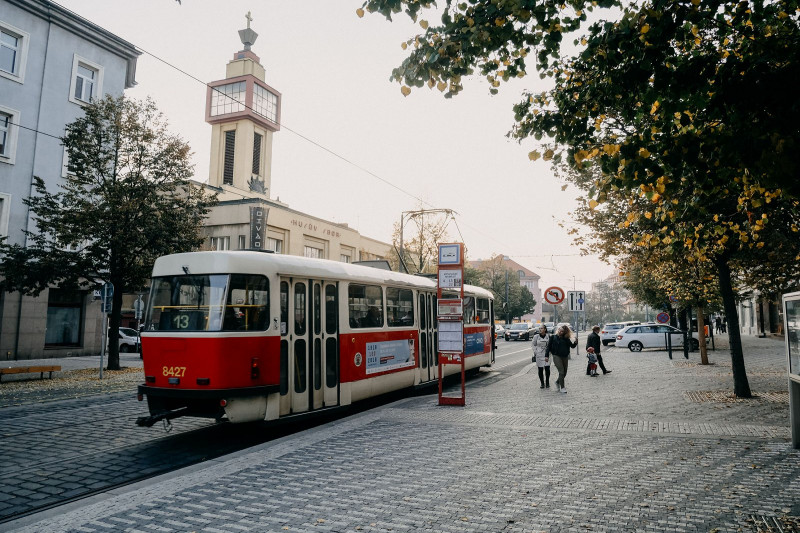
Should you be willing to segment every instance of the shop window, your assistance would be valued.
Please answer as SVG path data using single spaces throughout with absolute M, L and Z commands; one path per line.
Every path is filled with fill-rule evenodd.
M 80 291 L 57 289 L 53 288 L 49 292 L 45 341 L 45 347 L 64 347 L 79 346 L 81 339 L 81 330 L 83 322 L 83 303 L 86 295 Z

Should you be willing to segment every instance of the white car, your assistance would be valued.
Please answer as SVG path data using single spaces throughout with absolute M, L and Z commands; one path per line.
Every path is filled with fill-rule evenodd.
M 615 345 L 618 347 L 626 347 L 633 352 L 639 352 L 647 348 L 652 348 L 667 349 L 667 336 L 671 336 L 671 343 L 672 347 L 683 347 L 683 331 L 668 325 L 660 324 L 641 324 L 639 325 L 627 326 L 617 332 Z M 699 348 L 699 342 L 697 338 L 693 337 L 691 341 L 693 350 Z M 696 331 L 692 335 L 697 336 Z
M 134 353 L 139 352 L 139 342 L 140 344 L 139 336 L 136 330 L 132 328 L 120 327 L 119 330 L 119 353 Z
M 499 324 L 494 324 L 496 338 L 504 338 L 505 332 L 506 331 L 503 325 Z
M 600 337 L 603 345 L 606 346 L 611 342 L 616 342 L 616 334 L 622 329 L 628 326 L 635 325 L 639 325 L 640 321 L 629 321 L 625 322 L 607 323 L 601 328 Z

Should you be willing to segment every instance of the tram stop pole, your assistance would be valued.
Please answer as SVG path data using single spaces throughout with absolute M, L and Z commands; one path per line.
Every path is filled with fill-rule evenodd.
M 463 243 L 444 243 L 438 245 L 439 256 L 437 280 L 437 311 L 438 343 L 437 350 L 439 366 L 438 371 L 438 393 L 439 405 L 452 405 L 465 406 L 465 359 L 463 321 Z M 461 396 L 456 396 L 443 395 L 444 366 L 453 364 L 460 364 L 461 386 Z

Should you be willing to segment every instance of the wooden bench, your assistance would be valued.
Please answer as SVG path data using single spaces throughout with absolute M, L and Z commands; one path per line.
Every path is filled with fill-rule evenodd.
M 55 365 L 48 365 L 46 366 L 24 366 L 0 368 L 0 381 L 2 380 L 2 376 L 8 374 L 40 373 L 40 379 L 43 379 L 43 373 L 48 372 L 51 379 L 53 373 L 61 370 L 61 366 Z

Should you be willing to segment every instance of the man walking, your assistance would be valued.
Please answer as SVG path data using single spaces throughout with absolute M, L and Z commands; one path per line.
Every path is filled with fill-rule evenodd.
M 596 325 L 592 327 L 592 333 L 587 336 L 586 348 L 592 347 L 597 358 L 598 364 L 604 374 L 611 373 L 611 370 L 607 370 L 604 365 L 601 353 L 601 340 L 599 334 L 601 327 L 602 326 Z M 587 364 L 587 369 L 586 374 L 591 376 L 590 368 L 590 364 Z

